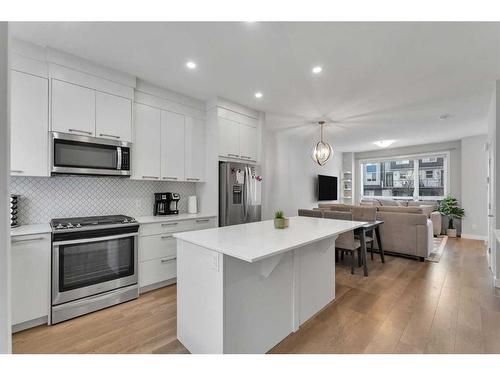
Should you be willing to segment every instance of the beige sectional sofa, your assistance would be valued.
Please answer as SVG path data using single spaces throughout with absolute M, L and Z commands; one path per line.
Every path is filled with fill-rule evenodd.
M 384 251 L 415 257 L 422 261 L 427 257 L 432 249 L 433 243 L 433 223 L 429 217 L 432 212 L 430 209 L 414 206 L 408 207 L 386 206 L 377 206 L 377 219 L 385 222 L 380 227 L 380 229 Z M 313 210 L 322 211 L 350 211 L 355 206 L 340 204 L 320 204 Z M 375 241 L 375 249 L 377 247 Z
M 437 211 L 438 205 L 437 201 L 423 200 L 419 200 L 415 201 L 411 200 L 396 200 L 392 199 L 370 198 L 363 198 L 360 203 L 360 205 L 367 205 L 379 207 L 383 207 L 386 209 L 390 207 L 395 207 L 400 209 L 407 208 L 414 208 L 412 207 L 422 208 L 423 212 L 426 213 L 431 220 L 433 225 L 433 235 L 436 236 L 440 235 L 443 231 L 442 226 L 442 218 L 441 214 Z

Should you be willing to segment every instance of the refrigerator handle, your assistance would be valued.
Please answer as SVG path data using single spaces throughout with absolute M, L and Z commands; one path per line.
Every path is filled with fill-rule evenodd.
M 243 193 L 243 203 L 244 221 L 247 222 L 249 217 L 249 213 L 250 185 L 250 176 L 251 178 L 250 170 L 248 166 L 245 166 L 244 184 Z
M 232 189 L 230 185 L 230 178 L 231 168 L 230 164 L 226 164 L 225 172 L 226 170 L 225 181 L 226 190 L 225 199 L 225 211 L 224 215 L 225 215 L 224 225 L 227 225 L 227 223 L 229 219 L 229 205 L 230 199 L 229 197 L 232 192 Z

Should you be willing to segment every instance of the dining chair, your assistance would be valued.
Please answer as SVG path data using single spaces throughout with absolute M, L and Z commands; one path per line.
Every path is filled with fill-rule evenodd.
M 361 206 L 356 206 L 352 208 L 352 220 L 357 221 L 372 222 L 376 221 L 377 207 Z M 365 243 L 370 245 L 370 251 L 371 259 L 374 259 L 373 255 L 374 237 L 374 231 L 370 231 L 366 237 L 365 235 Z M 361 259 L 359 258 L 359 265 L 361 265 Z M 355 237 L 359 239 L 359 235 Z
M 359 240 L 355 238 L 354 231 L 350 231 L 342 233 L 338 236 L 335 242 L 336 260 L 338 260 L 339 251 L 342 259 L 344 252 L 350 253 L 351 257 L 351 274 L 354 274 L 355 260 L 355 253 L 358 252 L 358 259 L 360 258 L 361 248 L 361 244 Z M 324 214 L 324 218 L 330 219 L 343 220 L 352 220 L 352 212 L 336 211 L 325 211 Z M 358 264 L 360 261 L 358 260 Z
M 323 218 L 323 211 L 321 210 L 300 209 L 299 209 L 298 212 L 298 216 L 314 217 L 319 218 Z

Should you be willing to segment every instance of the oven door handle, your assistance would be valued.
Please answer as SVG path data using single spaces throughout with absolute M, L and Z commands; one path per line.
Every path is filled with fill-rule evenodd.
M 95 237 L 88 238 L 75 240 L 61 241 L 54 241 L 53 244 L 56 245 L 65 245 L 74 244 L 85 243 L 102 241 L 111 240 L 129 237 L 138 237 L 138 233 L 125 233 L 127 234 L 115 235 L 111 236 Z

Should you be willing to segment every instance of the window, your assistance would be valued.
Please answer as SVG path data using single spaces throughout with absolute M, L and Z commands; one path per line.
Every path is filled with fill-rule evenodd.
M 362 179 L 361 191 L 363 196 L 414 198 L 432 199 L 444 197 L 447 193 L 447 189 L 445 181 L 447 174 L 447 154 L 443 155 L 421 156 L 410 157 L 407 159 L 397 159 L 379 160 L 376 162 L 361 163 Z

